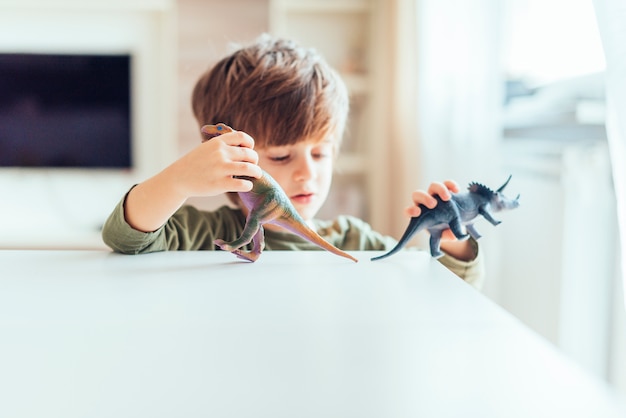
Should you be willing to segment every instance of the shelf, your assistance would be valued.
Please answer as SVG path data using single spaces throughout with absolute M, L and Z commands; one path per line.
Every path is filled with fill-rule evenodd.
M 40 11 L 47 8 L 61 10 L 126 10 L 130 11 L 134 10 L 147 11 L 171 11 L 175 6 L 175 0 L 118 0 L 96 1 L 72 0 L 3 0 L 1 6 L 19 9 L 22 8 Z
M 345 74 L 363 74 L 367 72 L 370 25 L 370 12 L 369 2 L 361 1 L 335 1 L 331 2 L 322 0 L 317 2 L 283 2 L 277 1 L 272 3 L 273 12 L 270 17 L 270 26 L 273 34 L 293 39 L 304 46 L 313 47 L 321 53 L 332 67 Z
M 287 12 L 310 13 L 366 13 L 370 11 L 370 2 L 366 0 L 281 0 L 276 1 L 278 7 Z

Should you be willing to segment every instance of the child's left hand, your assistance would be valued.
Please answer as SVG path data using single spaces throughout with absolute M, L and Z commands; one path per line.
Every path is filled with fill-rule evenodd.
M 441 200 L 446 201 L 451 200 L 451 193 L 458 193 L 459 189 L 458 184 L 452 180 L 448 180 L 443 182 L 434 182 L 430 184 L 427 191 L 421 190 L 415 190 L 412 194 L 413 205 L 405 209 L 405 213 L 410 217 L 416 217 L 420 215 L 421 211 L 419 207 L 420 204 L 432 209 L 437 205 L 437 201 L 434 196 L 438 196 Z M 442 234 L 441 249 L 450 255 L 460 260 L 469 261 L 474 259 L 477 255 L 472 245 L 467 241 L 458 241 L 450 229 L 446 229 Z
M 441 200 L 446 201 L 451 200 L 451 193 L 458 193 L 459 189 L 458 184 L 450 179 L 443 182 L 434 182 L 430 184 L 427 191 L 421 190 L 417 190 L 412 193 L 412 200 L 414 205 L 410 206 L 405 209 L 405 214 L 410 217 L 416 217 L 420 215 L 421 211 L 419 207 L 420 204 L 432 209 L 437 206 L 437 201 L 434 196 L 438 196 Z M 448 229 L 442 233 L 442 240 L 451 241 L 457 240 L 450 229 Z

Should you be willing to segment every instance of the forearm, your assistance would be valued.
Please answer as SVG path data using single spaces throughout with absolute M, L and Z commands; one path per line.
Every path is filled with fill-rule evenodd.
M 127 195 L 116 205 L 114 209 L 105 222 L 102 229 L 102 238 L 105 244 L 115 251 L 120 253 L 129 254 L 137 254 L 147 252 L 160 251 L 167 250 L 167 244 L 163 237 L 163 229 L 148 233 L 137 230 L 131 227 L 125 219 L 124 212 L 124 205 Z
M 460 260 L 448 254 L 438 259 L 439 262 L 455 274 L 479 290 L 482 286 L 485 278 L 484 265 L 484 261 L 478 245 L 475 240 L 471 239 L 465 242 L 469 242 L 471 246 L 475 248 L 476 254 L 475 258 L 469 261 Z
M 442 241 L 440 247 L 442 251 L 458 260 L 463 261 L 471 261 L 475 259 L 478 253 L 475 242 L 472 240 L 466 240 L 464 241 Z
M 175 182 L 171 180 L 166 169 L 162 172 L 134 187 L 127 196 L 124 207 L 124 216 L 128 224 L 135 229 L 144 232 L 151 232 L 156 230 L 162 226 L 182 205 L 185 201 L 187 197 L 177 189 Z

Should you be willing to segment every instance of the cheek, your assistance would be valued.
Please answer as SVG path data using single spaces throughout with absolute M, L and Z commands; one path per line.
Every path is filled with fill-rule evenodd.
M 329 188 L 332 182 L 333 176 L 333 167 L 332 162 L 325 165 L 319 170 L 319 174 L 318 178 L 321 184 L 322 184 L 327 188 Z
M 325 159 L 323 165 L 324 165 L 324 169 L 327 174 L 325 174 L 329 177 L 332 177 L 335 167 L 335 161 L 334 157 L 330 157 Z
M 320 176 L 321 176 L 328 181 L 332 180 L 334 167 L 332 163 L 333 162 L 329 160 L 327 163 L 325 163 L 320 171 Z

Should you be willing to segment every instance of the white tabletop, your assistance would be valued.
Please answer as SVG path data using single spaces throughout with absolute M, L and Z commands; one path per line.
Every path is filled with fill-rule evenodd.
M 117 417 L 484 417 L 626 417 L 626 407 L 608 386 L 586 374 L 521 323 L 422 252 L 402 252 L 384 261 L 370 262 L 368 258 L 379 253 L 355 252 L 359 264 L 324 252 L 265 252 L 256 263 L 244 262 L 225 252 L 177 252 L 127 256 L 101 251 L 0 251 L 0 417 Z

